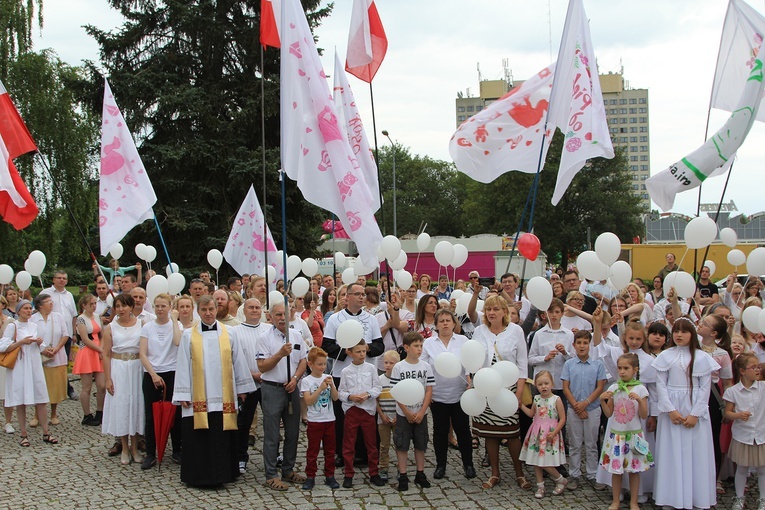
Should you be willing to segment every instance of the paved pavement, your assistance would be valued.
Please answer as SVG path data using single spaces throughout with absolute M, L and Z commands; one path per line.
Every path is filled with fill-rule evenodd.
M 61 424 L 50 429 L 62 442 L 58 445 L 43 444 L 41 428 L 29 429 L 30 449 L 18 446 L 19 432 L 9 436 L 0 430 L 0 508 L 49 509 L 82 507 L 91 508 L 112 508 L 116 507 L 164 509 L 177 508 L 227 508 L 364 509 L 369 510 L 407 508 L 566 509 L 606 509 L 610 503 L 610 491 L 596 491 L 586 484 L 561 496 L 551 496 L 552 482 L 547 481 L 548 496 L 540 500 L 535 499 L 533 491 L 521 491 L 515 483 L 509 455 L 505 449 L 501 454 L 502 483 L 490 490 L 483 490 L 480 483 L 489 477 L 489 469 L 480 467 L 481 454 L 476 456 L 477 479 L 464 479 L 458 452 L 450 449 L 447 476 L 441 480 L 433 480 L 434 458 L 432 450 L 427 453 L 426 472 L 434 486 L 423 491 L 412 485 L 408 492 L 400 493 L 391 487 L 378 488 L 369 484 L 365 471 L 363 477 L 357 472 L 354 488 L 332 490 L 320 483 L 313 491 L 301 491 L 298 485 L 283 493 L 265 488 L 259 440 L 251 451 L 251 461 L 246 474 L 234 483 L 214 490 L 189 488 L 179 481 L 179 467 L 171 462 L 169 449 L 161 469 L 141 471 L 138 465 L 120 466 L 119 457 L 109 458 L 106 454 L 113 441 L 111 437 L 101 435 L 100 428 L 80 426 L 81 410 L 79 402 L 67 401 L 59 405 Z M 748 508 L 756 508 L 756 485 L 750 482 Z M 302 433 L 297 461 L 304 466 L 306 439 Z M 732 486 L 718 504 L 719 509 L 731 507 Z M 533 470 L 528 469 L 528 479 L 533 482 Z M 336 475 L 342 482 L 342 472 L 339 468 Z M 644 504 L 643 509 L 655 508 L 650 504 Z

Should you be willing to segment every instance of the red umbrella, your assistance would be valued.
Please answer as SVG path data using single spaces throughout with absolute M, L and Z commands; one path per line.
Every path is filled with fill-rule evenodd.
M 154 429 L 157 452 L 158 469 L 161 469 L 161 465 L 169 434 L 174 425 L 177 407 L 170 402 L 166 400 L 166 385 L 163 385 L 163 399 L 152 404 L 153 411 Z

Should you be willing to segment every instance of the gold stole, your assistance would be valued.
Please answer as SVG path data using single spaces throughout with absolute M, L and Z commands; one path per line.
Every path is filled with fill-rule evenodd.
M 207 400 L 206 396 L 204 362 L 203 339 L 201 333 L 196 325 L 192 328 L 191 339 L 192 381 L 192 399 L 194 423 L 194 429 L 208 429 Z M 221 364 L 223 404 L 223 431 L 237 430 L 237 413 L 236 398 L 233 383 L 233 367 L 231 346 L 228 331 L 224 325 L 220 325 L 221 330 L 218 336 L 219 351 Z

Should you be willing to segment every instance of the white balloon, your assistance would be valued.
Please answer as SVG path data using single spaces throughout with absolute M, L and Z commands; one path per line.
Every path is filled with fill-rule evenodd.
M 711 260 L 706 260 L 703 265 L 708 267 L 710 271 L 710 277 L 715 274 L 716 268 L 716 264 Z
M 300 273 L 302 269 L 302 261 L 299 256 L 294 255 L 290 255 L 287 259 L 287 279 L 292 280 L 296 278 Z
M 468 258 L 469 254 L 468 249 L 462 244 L 455 244 L 453 247 L 454 253 L 453 258 L 451 264 L 454 268 L 458 268 L 465 264 Z
M 400 270 L 396 276 L 395 280 L 399 287 L 406 290 L 410 288 L 412 284 L 413 280 L 411 273 L 405 270 Z
M 156 258 L 157 254 L 157 251 L 155 247 L 151 246 L 147 246 L 144 250 L 144 254 L 145 256 L 144 260 L 149 263 L 153 262 Z
M 496 395 L 502 388 L 502 377 L 499 372 L 490 368 L 482 368 L 476 372 L 473 378 L 473 386 L 483 396 L 488 397 Z
M 749 306 L 742 312 L 741 319 L 743 324 L 747 330 L 754 334 L 761 333 L 762 331 L 759 325 L 759 317 L 762 312 L 762 308 L 755 306 Z
M 273 309 L 274 305 L 280 303 L 284 304 L 285 297 L 282 293 L 277 290 L 271 290 L 268 295 L 268 304 L 269 310 Z M 261 304 L 265 306 L 265 302 Z
M 486 398 L 482 395 L 474 388 L 465 391 L 460 398 L 460 404 L 463 411 L 470 416 L 478 416 L 484 412 L 486 408 Z
M 1 264 L 0 267 L 0 284 L 4 285 L 9 284 L 13 280 L 14 272 L 10 265 L 5 264 Z
M 262 276 L 266 277 L 267 282 L 271 283 L 275 281 L 277 272 L 275 267 L 273 265 L 269 265 L 269 266 L 263 268 L 262 272 Z
M 408 261 L 408 257 L 406 253 L 402 249 L 396 258 L 390 262 L 390 266 L 395 270 L 400 270 L 404 269 Z
M 118 242 L 112 245 L 109 250 L 110 255 L 115 259 L 119 259 L 123 254 L 124 250 L 122 245 Z
M 214 269 L 218 270 L 222 264 L 223 260 L 223 256 L 221 252 L 217 249 L 210 249 L 207 254 L 207 261 Z
M 735 230 L 729 227 L 727 227 L 720 230 L 719 235 L 720 240 L 727 246 L 731 248 L 735 248 L 737 241 L 737 234 Z
M 581 277 L 587 279 L 598 281 L 604 280 L 608 278 L 609 267 L 601 261 L 597 254 L 593 251 L 585 251 L 580 254 L 577 259 L 576 265 Z
M 356 276 L 365 276 L 373 272 L 377 267 L 368 267 L 364 265 L 360 258 L 357 258 L 354 265 L 354 272 Z
M 32 262 L 27 258 L 24 263 L 24 270 L 30 273 L 30 274 L 34 271 L 33 268 Z
M 765 310 L 761 310 L 758 317 L 758 326 L 760 330 L 761 331 L 765 331 Z
M 162 293 L 168 293 L 169 289 L 168 281 L 166 277 L 158 274 L 148 280 L 146 286 L 146 290 L 147 298 L 151 304 L 153 303 L 156 296 Z
M 282 268 L 284 264 L 284 254 L 283 250 L 278 250 L 273 258 L 273 263 L 274 267 L 277 267 Z M 271 260 L 270 256 L 269 258 L 269 262 Z
M 466 314 L 468 310 L 470 302 L 472 298 L 472 294 L 463 293 L 456 301 L 456 307 L 455 311 L 456 315 L 461 316 Z
M 344 267 L 346 263 L 346 257 L 344 253 L 337 251 L 334 255 L 334 259 L 335 265 L 339 268 Z
M 508 389 L 502 388 L 497 394 L 497 395 L 487 398 L 488 405 L 494 413 L 501 417 L 509 417 L 513 415 L 518 411 L 519 405 L 516 395 Z
M 738 266 L 743 265 L 746 261 L 746 256 L 743 251 L 737 249 L 733 249 L 728 252 L 727 256 L 727 260 L 730 264 L 734 266 Z
M 172 262 L 172 263 L 166 266 L 166 273 L 168 277 L 172 274 L 178 273 L 179 269 L 179 265 L 174 262 Z
M 672 271 L 665 278 L 663 285 L 666 293 L 671 287 L 674 287 L 677 293 L 680 298 L 689 298 L 694 296 L 696 289 L 696 284 L 694 278 L 689 273 L 682 271 Z
M 307 258 L 302 261 L 301 267 L 302 271 L 306 276 L 311 277 L 317 274 L 318 270 L 318 262 L 313 258 Z
M 25 271 L 19 271 L 16 275 L 15 281 L 17 286 L 21 292 L 26 291 L 31 286 L 32 280 L 32 276 L 29 272 Z
M 336 334 L 336 343 L 342 348 L 351 348 L 359 344 L 363 337 L 364 333 L 364 328 L 360 322 L 353 319 L 344 321 L 337 329 Z
M 424 400 L 425 392 L 425 388 L 423 384 L 416 379 L 404 379 L 394 385 L 390 391 L 392 397 L 400 404 L 411 406 L 419 404 Z
M 396 237 L 392 235 L 388 235 L 383 238 L 381 246 L 382 253 L 385 259 L 389 260 L 393 260 L 397 258 L 401 250 L 401 244 L 400 240 Z
M 501 360 L 494 364 L 491 368 L 499 373 L 502 378 L 502 387 L 508 388 L 517 382 L 520 374 L 518 367 L 513 363 L 507 360 Z
M 459 289 L 457 289 L 452 292 L 450 296 L 450 300 L 460 301 L 459 300 L 460 297 L 466 294 L 463 290 Z
M 168 291 L 169 294 L 174 295 L 180 294 L 183 289 L 185 288 L 186 282 L 184 275 L 177 271 L 170 274 L 167 279 Z
M 346 268 L 342 273 L 342 281 L 345 285 L 349 285 L 355 282 L 356 282 L 357 279 L 353 268 Z
M 553 298 L 553 294 L 552 287 L 549 281 L 543 277 L 539 276 L 535 276 L 529 280 L 526 289 L 527 296 L 529 300 L 538 310 L 547 311 Z
M 446 378 L 454 378 L 460 376 L 462 372 L 462 367 L 458 357 L 454 354 L 450 352 L 443 352 L 437 356 L 434 363 L 434 368 L 438 374 Z
M 134 250 L 137 257 L 141 260 L 145 260 L 145 251 L 146 245 L 143 243 L 139 243 L 135 246 Z
M 472 373 L 478 372 L 484 364 L 486 360 L 486 351 L 484 345 L 476 340 L 471 339 L 464 344 L 460 350 L 460 360 L 467 372 Z
M 746 264 L 747 270 L 750 276 L 756 276 L 765 275 L 765 248 L 761 247 L 757 247 L 749 253 Z
M 609 270 L 610 276 L 610 280 L 616 289 L 624 289 L 632 280 L 632 270 L 630 265 L 625 261 L 618 260 L 612 264 Z
M 717 226 L 714 220 L 708 216 L 700 216 L 692 219 L 686 226 L 684 235 L 685 239 L 685 243 L 689 249 L 698 249 L 703 248 L 711 244 L 717 236 Z
M 417 247 L 420 252 L 426 250 L 430 243 L 430 235 L 424 232 L 419 234 L 417 238 Z
M 46 257 L 44 253 L 38 250 L 34 250 L 28 255 L 29 267 L 28 272 L 33 276 L 39 277 L 45 269 L 46 263 Z
M 609 266 L 615 263 L 618 259 L 621 253 L 621 241 L 613 232 L 604 232 L 597 237 L 594 247 L 596 255 L 597 255 L 600 261 Z
M 434 255 L 436 259 L 441 266 L 446 266 L 450 265 L 453 259 L 454 255 L 454 248 L 452 244 L 447 241 L 440 241 L 435 247 L 434 251 Z
M 292 281 L 291 288 L 292 293 L 296 297 L 303 297 L 309 291 L 310 287 L 309 281 L 304 277 L 301 276 L 296 278 Z

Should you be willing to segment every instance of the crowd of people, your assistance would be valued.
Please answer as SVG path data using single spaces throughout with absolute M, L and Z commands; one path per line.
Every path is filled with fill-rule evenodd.
M 747 476 L 756 471 L 759 485 L 759 510 L 765 510 L 765 417 L 760 365 L 765 361 L 764 335 L 749 331 L 740 318 L 747 307 L 762 307 L 763 283 L 753 275 L 742 285 L 734 272 L 722 289 L 711 283 L 709 268 L 701 268 L 695 297 L 681 300 L 672 288 L 663 288 L 664 277 L 678 267 L 671 253 L 649 287 L 640 278 L 618 291 L 603 282 L 581 281 L 575 267 L 547 272 L 554 296 L 547 310 L 537 310 L 519 289 L 521 277 L 504 273 L 492 286 L 483 286 L 478 271 L 470 271 L 467 282 L 417 275 L 410 289 L 395 289 L 383 272 L 374 286 L 363 278 L 343 286 L 339 275 L 315 275 L 305 296 L 285 295 L 286 301 L 270 302 L 266 279 L 243 274 L 217 287 L 206 271 L 190 282 L 187 295 L 160 294 L 148 302 L 140 265 L 120 267 L 117 260 L 95 271 L 95 293 L 82 295 L 76 307 L 65 273 L 56 272 L 52 285 L 29 301 L 8 285 L 3 291 L 0 353 L 20 349 L 15 367 L 2 371 L 6 433 L 13 434 L 12 413 L 15 407 L 21 448 L 30 446 L 29 427 L 41 426 L 44 443 L 59 443 L 50 427 L 60 424 L 56 408 L 65 398 L 80 399 L 83 426 L 100 426 L 103 434 L 117 438 L 109 454 L 148 470 L 158 462 L 152 404 L 165 399 L 176 405 L 170 445 L 172 461 L 181 464 L 181 480 L 192 486 L 214 486 L 233 481 L 248 470 L 260 404 L 265 485 L 280 492 L 297 483 L 304 491 L 315 487 L 322 447 L 324 484 L 332 488 L 352 488 L 357 467 L 367 465 L 370 483 L 380 487 L 391 481 L 399 491 L 409 490 L 409 449 L 413 449 L 415 485 L 426 490 L 432 484 L 425 470 L 425 453 L 432 442 L 436 463 L 432 479 L 447 477 L 449 449 L 457 449 L 466 479 L 477 478 L 477 461 L 491 473 L 479 484 L 488 491 L 501 482 L 500 449 L 508 447 L 517 486 L 544 499 L 548 476 L 555 497 L 588 483 L 600 491 L 611 485 L 615 510 L 628 493 L 631 510 L 652 498 L 657 505 L 672 508 L 710 508 L 726 490 L 725 479 L 734 477 L 734 509 L 743 509 Z M 470 417 L 460 402 L 473 381 L 464 367 L 458 377 L 446 377 L 434 368 L 443 353 L 458 355 L 470 339 L 485 348 L 484 368 L 507 361 L 517 366 L 520 378 L 510 388 L 520 405 L 509 417 L 490 408 Z M 421 383 L 424 397 L 404 404 L 394 398 L 397 384 Z M 361 324 L 359 344 L 345 348 L 339 338 L 350 320 Z M 296 471 L 299 434 L 307 434 L 305 476 Z M 77 345 L 72 373 L 82 381 L 79 395 L 69 384 L 67 374 L 71 344 Z M 470 295 L 469 306 L 459 314 L 455 289 Z M 524 466 L 534 467 L 534 479 L 529 481 Z M 34 406 L 34 418 L 27 421 L 26 406 Z M 342 468 L 342 483 L 334 476 Z

